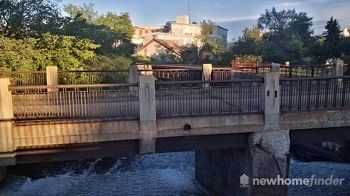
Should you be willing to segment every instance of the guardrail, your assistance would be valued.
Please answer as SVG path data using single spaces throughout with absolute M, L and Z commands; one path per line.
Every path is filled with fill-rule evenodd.
M 167 81 L 185 81 L 198 80 L 202 80 L 202 72 L 201 70 L 187 69 L 153 69 L 153 74 L 158 80 Z
M 133 90 L 133 88 L 137 88 L 137 84 L 103 84 L 101 85 L 70 85 L 48 86 L 37 86 L 15 87 L 11 87 L 13 104 L 13 111 L 15 119 L 40 119 L 79 118 L 106 118 L 129 119 L 139 119 L 138 91 Z
M 157 116 L 161 117 L 182 116 L 214 115 L 240 114 L 245 113 L 259 113 L 264 112 L 261 103 L 261 86 L 263 82 L 262 78 L 257 80 L 246 80 L 212 81 L 193 81 L 171 82 L 156 82 L 156 94 Z
M 3 78 L 10 78 L 12 84 L 16 86 L 38 85 L 46 85 L 47 81 L 46 82 L 47 77 L 46 75 L 46 71 L 19 71 L 13 72 L 0 70 L 0 77 Z
M 280 80 L 281 90 L 281 112 L 300 111 L 324 110 L 326 109 L 339 109 L 350 106 L 350 76 L 340 77 L 316 78 L 286 78 Z

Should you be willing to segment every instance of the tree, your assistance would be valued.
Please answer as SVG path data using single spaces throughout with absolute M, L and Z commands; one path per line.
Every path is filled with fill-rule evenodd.
M 313 33 L 312 26 L 312 18 L 308 17 L 306 13 L 302 12 L 298 13 L 294 10 L 285 10 L 277 11 L 273 6 L 272 10 L 266 10 L 264 14 L 262 14 L 258 20 L 258 28 L 265 32 L 263 37 L 264 41 L 264 48 L 263 53 L 264 61 L 272 61 L 277 62 L 292 61 L 301 62 L 303 58 L 310 54 L 309 50 L 314 41 L 312 38 Z
M 331 17 L 329 21 L 327 23 L 325 27 L 326 30 L 324 34 L 323 34 L 325 39 L 324 41 L 324 45 L 325 57 L 330 58 L 338 58 L 340 57 L 342 53 L 341 46 L 341 33 L 340 26 L 337 20 L 332 17 Z
M 13 38 L 38 37 L 46 32 L 57 33 L 62 26 L 62 19 L 58 10 L 57 5 L 50 0 L 2 0 L 0 3 L 0 34 L 4 35 L 4 36 Z
M 95 56 L 94 50 L 99 46 L 88 40 L 83 40 L 70 36 L 60 36 L 45 34 L 43 36 L 37 39 L 33 38 L 15 39 L 11 39 L 0 35 L 0 48 L 2 52 L 0 54 L 0 68 L 12 71 L 21 70 L 41 70 L 48 66 L 58 66 L 60 70 L 71 70 L 80 69 L 81 63 Z
M 100 54 L 113 55 L 117 55 L 126 56 L 130 57 L 134 52 L 135 45 L 131 43 L 131 39 L 134 33 L 134 28 L 131 22 L 130 16 L 126 13 L 119 15 L 110 12 L 105 15 L 99 15 L 93 8 L 93 4 L 86 5 L 80 6 L 75 6 L 70 4 L 65 7 L 65 11 L 70 14 L 70 18 L 66 19 L 69 20 L 63 29 L 63 35 L 73 35 L 81 38 L 93 40 L 102 46 L 96 51 Z

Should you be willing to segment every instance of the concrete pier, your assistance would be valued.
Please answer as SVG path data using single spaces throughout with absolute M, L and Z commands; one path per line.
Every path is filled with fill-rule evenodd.
M 253 178 L 276 178 L 280 175 L 280 178 L 287 178 L 289 171 L 289 152 L 290 144 L 289 131 L 280 130 L 280 97 L 279 74 L 279 64 L 272 64 L 273 71 L 265 74 L 262 102 L 264 102 L 264 129 L 263 131 L 250 134 L 248 142 L 249 146 L 244 148 L 219 150 L 196 151 L 196 178 L 200 183 L 214 192 L 221 195 L 287 195 L 287 186 L 271 186 L 253 185 Z
M 289 136 L 288 131 L 275 131 L 271 132 L 253 134 L 249 147 L 245 148 L 221 150 L 196 151 L 195 157 L 196 165 L 196 179 L 204 186 L 215 193 L 222 195 L 287 195 L 287 186 L 260 186 L 252 184 L 254 178 L 277 178 L 278 174 L 282 178 L 287 178 L 289 171 Z M 248 185 L 243 187 L 240 181 L 246 175 L 249 179 Z

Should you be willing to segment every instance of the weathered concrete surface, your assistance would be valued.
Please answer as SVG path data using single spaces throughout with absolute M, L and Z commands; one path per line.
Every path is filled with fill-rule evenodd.
M 264 109 L 265 123 L 264 130 L 276 130 L 274 131 L 280 130 L 280 122 L 279 124 L 280 118 L 280 90 L 279 79 L 280 75 L 279 72 L 268 72 L 270 73 L 265 73 L 264 80 Z
M 299 112 L 281 113 L 280 116 L 280 126 L 282 130 L 305 129 L 323 128 L 342 127 L 346 127 L 350 126 L 350 110 L 344 109 L 345 110 L 322 111 Z
M 16 122 L 12 130 L 13 134 L 13 146 L 14 150 L 29 149 L 37 149 L 53 147 L 61 147 L 73 144 L 86 144 L 90 143 L 114 141 L 135 139 L 139 139 L 140 129 L 139 121 L 86 121 L 82 120 L 68 121 L 61 121 L 51 121 L 45 122 L 41 121 L 35 122 Z
M 289 160 L 288 156 L 289 150 L 289 142 L 288 131 L 280 131 L 276 132 L 264 132 L 256 133 L 251 136 L 251 143 L 249 147 L 245 148 L 225 150 L 196 151 L 196 179 L 205 186 L 219 194 L 226 195 L 287 195 L 287 187 L 281 186 L 252 186 L 252 177 L 259 178 L 276 178 L 278 174 L 283 178 L 288 177 L 289 169 Z M 240 177 L 245 173 L 250 179 L 250 186 L 246 188 L 240 187 Z
M 156 109 L 155 86 L 155 76 L 151 75 L 146 76 L 142 75 L 139 78 L 139 95 L 140 127 L 140 153 L 155 153 L 155 144 L 157 128 L 156 115 Z
M 157 136 L 158 138 L 183 136 L 200 135 L 226 134 L 231 133 L 237 133 L 258 132 L 263 130 L 264 126 L 264 118 L 262 114 L 251 114 L 247 115 L 238 115 L 216 116 L 192 117 L 161 118 L 157 120 L 157 125 L 158 129 Z M 187 124 L 190 125 L 191 129 L 186 131 L 183 127 Z

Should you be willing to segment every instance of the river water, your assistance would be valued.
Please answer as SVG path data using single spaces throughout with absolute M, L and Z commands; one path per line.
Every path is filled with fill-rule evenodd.
M 137 157 L 124 157 L 83 161 L 66 162 L 46 164 L 35 164 L 23 166 L 18 166 L 10 168 L 8 177 L 3 184 L 0 191 L 0 195 L 99 195 L 196 195 L 211 195 L 195 181 L 194 152 L 182 152 L 180 153 L 171 153 L 136 156 Z M 317 178 L 327 178 L 331 175 L 337 178 L 345 178 L 345 183 L 341 186 L 315 186 L 311 187 L 297 186 L 291 186 L 289 190 L 289 195 L 350 195 L 350 163 L 320 162 L 311 162 L 305 163 L 292 159 L 290 170 L 290 177 L 310 177 L 315 174 Z

